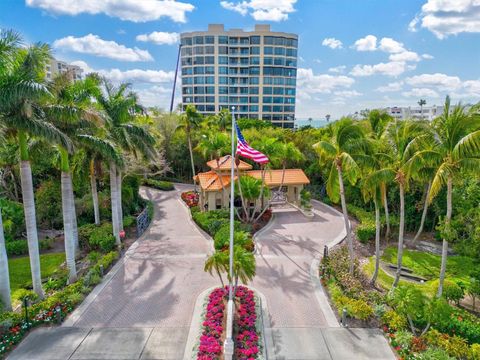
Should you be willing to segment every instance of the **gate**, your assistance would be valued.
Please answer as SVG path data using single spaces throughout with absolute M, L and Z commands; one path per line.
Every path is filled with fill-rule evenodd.
M 145 231 L 148 227 L 151 219 L 149 217 L 148 211 L 148 207 L 146 207 L 139 215 L 136 219 L 136 234 L 138 239 Z

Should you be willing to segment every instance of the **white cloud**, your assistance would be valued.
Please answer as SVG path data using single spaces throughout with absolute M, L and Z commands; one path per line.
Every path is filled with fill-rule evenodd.
M 405 80 L 406 83 L 412 86 L 417 87 L 431 87 L 438 88 L 444 90 L 449 91 L 457 89 L 461 86 L 461 81 L 459 77 L 455 76 L 449 76 L 445 74 L 439 73 L 433 74 L 423 74 L 410 77 Z
M 144 22 L 157 20 L 163 17 L 168 17 L 173 21 L 182 23 L 186 22 L 186 13 L 193 11 L 195 7 L 191 4 L 182 2 L 167 0 L 26 0 L 27 6 L 40 8 L 50 13 L 62 15 L 69 15 L 73 16 L 85 13 L 94 15 L 97 14 L 105 14 L 111 17 L 115 17 L 134 22 Z
M 315 63 L 321 64 L 323 62 L 319 59 L 317 58 L 313 60 Z
M 342 91 L 334 91 L 334 95 L 341 97 L 347 98 L 360 96 L 363 95 L 363 94 L 355 90 L 344 90 Z
M 75 61 L 71 63 L 80 66 L 86 74 L 88 73 L 95 72 L 115 82 L 149 83 L 157 84 L 162 83 L 169 83 L 173 81 L 175 75 L 173 71 L 132 69 L 123 71 L 119 69 L 93 69 L 85 61 Z
M 240 2 L 221 1 L 220 3 L 223 8 L 237 12 L 244 16 L 250 12 L 250 14 L 256 21 L 280 21 L 287 20 L 290 13 L 295 11 L 294 5 L 298 0 L 244 0 Z
M 174 32 L 171 33 L 167 32 L 157 32 L 155 31 L 149 34 L 143 34 L 136 36 L 136 40 L 139 41 L 146 42 L 150 42 L 154 43 L 158 45 L 162 45 L 164 44 L 171 45 L 177 43 L 179 40 L 179 34 Z
M 337 91 L 341 89 L 349 89 L 354 83 L 356 79 L 342 75 L 337 76 L 326 74 L 314 74 L 312 69 L 299 68 L 297 76 L 297 88 L 299 92 L 299 97 L 305 99 L 310 99 L 312 94 L 325 93 L 332 93 L 333 91 Z
M 396 76 L 400 75 L 406 71 L 407 67 L 405 62 L 401 62 L 391 61 L 393 62 L 374 64 L 376 65 L 357 65 L 351 70 L 350 75 L 362 77 L 376 75 L 376 74 L 392 76 L 396 77 Z
M 140 89 L 136 91 L 142 104 L 143 105 L 148 107 L 153 106 L 157 106 L 162 105 L 167 106 L 171 98 L 172 88 L 156 85 L 155 85 L 148 88 Z
M 153 58 L 147 50 L 143 50 L 136 48 L 128 48 L 113 41 L 102 40 L 99 36 L 91 34 L 86 35 L 86 36 L 78 38 L 72 36 L 68 36 L 54 41 L 53 47 L 62 50 L 66 50 L 108 58 L 116 60 L 133 62 L 140 61 L 153 61 Z
M 406 51 L 405 49 L 405 51 L 397 53 L 392 54 L 388 57 L 390 61 L 399 62 L 405 62 L 410 61 L 417 62 L 421 60 L 421 58 L 417 53 L 410 51 Z
M 396 92 L 402 90 L 403 86 L 403 82 L 401 81 L 399 82 L 393 82 L 383 86 L 378 87 L 376 90 L 376 91 L 381 92 Z
M 399 53 L 406 51 L 403 44 L 391 38 L 389 38 L 383 37 L 380 42 L 379 49 L 385 52 L 392 53 L 392 54 Z
M 333 38 L 325 38 L 322 43 L 323 46 L 327 46 L 331 48 L 332 49 L 341 49 L 343 44 L 342 43 L 340 40 Z
M 463 85 L 463 86 L 468 94 L 471 96 L 480 97 L 480 79 L 478 80 L 469 80 L 464 82 Z
M 434 98 L 438 98 L 439 94 L 435 91 L 431 89 L 427 88 L 414 88 L 409 91 L 406 91 L 402 93 L 403 96 L 408 97 L 413 97 L 418 98 L 425 97 Z
M 375 51 L 377 48 L 377 37 L 373 35 L 367 35 L 366 37 L 359 39 L 354 43 L 353 47 L 358 51 Z
M 470 33 L 480 33 L 480 1 L 476 0 L 429 0 L 422 6 L 421 13 L 410 22 L 409 31 L 416 31 L 419 24 L 423 28 L 425 28 L 432 32 L 440 39 L 442 39 L 450 35 L 454 35 L 465 32 Z
M 434 59 L 434 57 L 432 55 L 428 54 L 424 54 L 423 53 L 422 58 L 428 60 Z
M 329 72 L 336 73 L 343 73 L 345 71 L 346 67 L 345 65 L 339 65 L 341 66 L 332 67 L 328 69 Z

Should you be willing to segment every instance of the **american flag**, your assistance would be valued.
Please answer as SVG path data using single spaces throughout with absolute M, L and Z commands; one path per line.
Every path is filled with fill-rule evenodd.
M 248 158 L 260 164 L 264 164 L 270 162 L 267 156 L 259 151 L 252 148 L 246 141 L 241 132 L 239 127 L 235 123 L 237 134 L 237 145 L 236 154 L 244 156 L 242 157 Z

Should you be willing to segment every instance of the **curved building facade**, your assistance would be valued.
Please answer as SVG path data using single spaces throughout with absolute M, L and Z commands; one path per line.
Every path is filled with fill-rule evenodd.
M 244 31 L 240 29 L 225 30 L 223 25 L 209 25 L 207 31 L 181 33 L 181 60 L 182 100 L 183 108 L 192 103 L 203 114 L 214 114 L 224 108 L 235 106 L 239 118 L 255 118 L 269 121 L 278 126 L 293 128 L 295 116 L 298 35 L 280 32 L 270 32 L 270 25 L 256 25 L 254 31 Z

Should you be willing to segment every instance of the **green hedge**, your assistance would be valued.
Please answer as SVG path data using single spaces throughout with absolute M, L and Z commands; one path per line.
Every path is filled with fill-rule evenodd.
M 224 210 L 215 210 L 211 211 L 201 212 L 197 210 L 192 210 L 192 216 L 195 222 L 206 232 L 212 236 L 215 236 L 216 232 L 224 225 L 229 223 L 229 215 L 228 211 Z
M 5 244 L 7 253 L 8 256 L 12 256 L 27 255 L 28 253 L 28 244 L 27 240 L 16 240 L 10 241 Z M 39 241 L 40 250 L 47 250 L 52 248 L 54 239 L 47 238 Z
M 142 184 L 159 190 L 168 191 L 174 190 L 174 186 L 171 182 L 152 179 L 147 178 L 142 180 Z
M 115 237 L 113 236 L 112 223 L 106 222 L 99 226 L 92 224 L 88 224 L 78 227 L 79 240 L 80 246 L 85 249 L 90 250 L 100 250 L 103 252 L 107 252 L 112 251 L 115 247 Z
M 4 198 L 0 198 L 0 209 L 2 213 L 3 226 L 6 242 L 11 241 L 20 236 L 25 230 L 23 206 L 21 203 L 8 200 Z
M 234 226 L 234 244 L 239 245 L 250 251 L 253 251 L 253 242 L 251 236 L 248 232 L 240 230 L 241 226 L 239 222 L 236 222 Z M 229 247 L 230 233 L 230 228 L 229 224 L 225 224 L 217 231 L 214 237 L 214 246 L 216 250 L 225 250 Z

